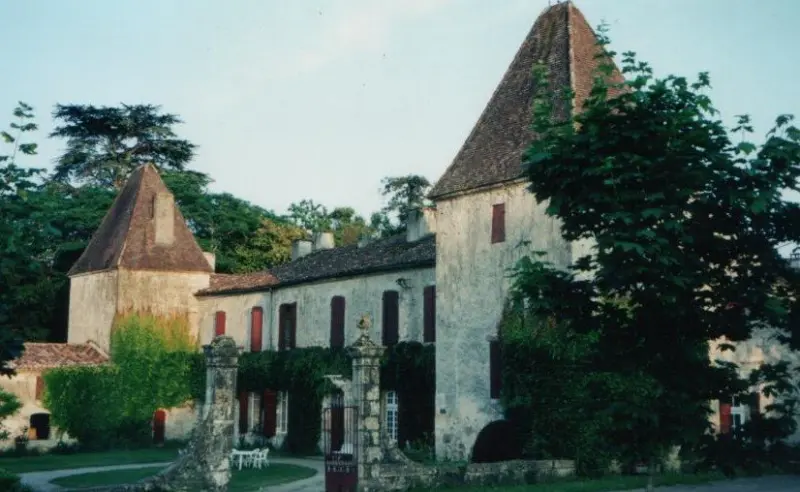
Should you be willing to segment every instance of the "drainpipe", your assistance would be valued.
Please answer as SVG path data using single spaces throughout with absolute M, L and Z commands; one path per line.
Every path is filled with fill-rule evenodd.
M 274 316 L 274 297 L 273 290 L 269 288 L 269 294 L 267 303 L 269 312 L 269 347 L 267 347 L 271 350 L 275 350 L 274 340 L 273 336 Z

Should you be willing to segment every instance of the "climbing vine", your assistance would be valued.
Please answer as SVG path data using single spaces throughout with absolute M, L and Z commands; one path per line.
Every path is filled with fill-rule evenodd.
M 44 373 L 45 387 L 44 404 L 50 411 L 53 424 L 77 439 L 86 447 L 106 447 L 114 445 L 138 445 L 151 443 L 151 421 L 153 413 L 159 408 L 169 408 L 181 405 L 202 393 L 204 366 L 197 341 L 190 333 L 187 317 L 164 317 L 138 313 L 125 313 L 117 316 L 112 327 L 111 340 L 111 364 L 94 367 L 68 367 L 49 370 Z M 87 415 L 87 408 L 91 408 L 91 415 Z

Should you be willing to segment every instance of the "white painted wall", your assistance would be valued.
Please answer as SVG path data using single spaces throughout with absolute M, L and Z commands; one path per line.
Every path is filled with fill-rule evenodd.
M 547 259 L 560 266 L 567 266 L 572 260 L 570 246 L 562 240 L 557 221 L 545 215 L 546 204 L 538 205 L 523 182 L 437 202 L 437 253 L 436 282 L 437 288 L 436 407 L 436 453 L 438 459 L 467 459 L 477 435 L 485 425 L 503 416 L 499 402 L 490 399 L 489 339 L 495 336 L 510 285 L 507 272 L 521 257 L 537 250 L 549 251 Z M 505 242 L 491 244 L 492 205 L 505 202 Z

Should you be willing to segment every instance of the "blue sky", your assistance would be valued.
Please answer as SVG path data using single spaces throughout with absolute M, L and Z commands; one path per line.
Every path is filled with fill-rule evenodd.
M 3 47 L 0 115 L 9 115 L 18 99 L 32 104 L 40 116 L 40 157 L 22 162 L 36 167 L 51 167 L 62 143 L 45 138 L 52 126 L 49 115 L 55 103 L 114 105 L 121 103 L 155 103 L 185 119 L 178 132 L 200 146 L 192 167 L 214 177 L 213 190 L 226 191 L 280 213 L 292 202 L 309 197 L 330 207 L 349 204 L 365 215 L 382 206 L 378 186 L 383 176 L 417 173 L 435 182 L 452 160 L 538 14 L 550 3 L 546 0 L 232 0 L 227 2 L 204 0 L 29 0 L 0 2 L 0 43 Z M 800 97 L 796 89 L 800 65 L 792 61 L 800 41 L 800 0 L 576 0 L 591 25 L 609 22 L 613 50 L 634 50 L 660 74 L 674 73 L 691 77 L 701 71 L 710 71 L 713 87 L 711 97 L 727 122 L 740 112 L 752 114 L 760 138 L 779 113 L 800 114 Z

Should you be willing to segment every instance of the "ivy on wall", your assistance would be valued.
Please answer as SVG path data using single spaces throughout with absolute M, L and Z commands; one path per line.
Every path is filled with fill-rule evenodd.
M 431 344 L 424 344 L 412 341 L 398 343 L 387 350 L 381 369 L 381 386 L 383 390 L 392 390 L 396 392 L 399 400 L 398 417 L 398 442 L 401 447 L 405 447 L 406 443 L 428 445 L 433 445 L 435 404 L 435 347 Z
M 182 316 L 166 317 L 137 313 L 118 314 L 111 329 L 111 364 L 94 367 L 69 367 L 52 369 L 44 373 L 45 386 L 44 403 L 50 412 L 53 425 L 79 440 L 84 447 L 99 448 L 115 445 L 143 445 L 151 442 L 151 418 L 156 409 L 179 406 L 204 393 L 205 369 L 196 339 L 190 335 L 188 319 Z

